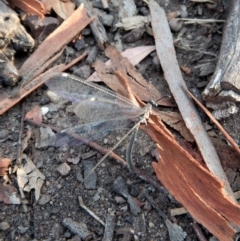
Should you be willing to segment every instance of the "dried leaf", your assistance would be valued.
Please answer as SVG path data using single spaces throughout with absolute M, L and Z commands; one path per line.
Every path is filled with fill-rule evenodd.
M 4 176 L 6 173 L 8 169 L 9 164 L 11 163 L 11 159 L 7 158 L 0 158 L 0 176 Z
M 128 49 L 121 53 L 122 57 L 124 57 L 128 59 L 133 66 L 137 65 L 137 64 L 147 56 L 153 51 L 155 50 L 155 46 L 139 46 L 141 47 L 137 47 L 129 49 Z M 86 80 L 88 81 L 97 82 L 101 82 L 102 80 L 98 77 L 97 72 L 95 72 Z M 105 65 L 107 65 L 107 66 L 111 64 L 111 62 L 109 59 L 106 63 L 105 61 Z
M 177 112 L 173 112 L 167 111 L 169 112 L 163 111 L 156 111 L 160 116 L 163 121 L 164 122 L 168 125 L 172 127 L 174 129 L 178 131 L 185 139 L 186 140 L 192 142 L 194 141 L 194 139 L 188 128 L 186 127 L 185 123 L 182 118 L 181 114 Z
M 58 16 L 59 16 L 63 19 L 65 20 L 66 19 L 73 14 L 74 10 L 76 6 L 74 5 L 76 4 L 70 1 L 64 2 L 65 1 L 55 0 L 51 0 L 51 4 L 52 8 Z
M 10 6 L 13 8 L 17 7 L 25 12 L 25 13 L 39 16 L 40 18 L 44 18 L 44 14 L 46 11 L 43 4 L 40 2 L 36 0 L 8 0 Z
M 130 17 L 122 19 L 121 22 L 118 23 L 114 26 L 119 27 L 123 27 L 125 31 L 131 30 L 137 28 L 143 27 L 145 24 L 149 22 L 149 18 L 144 16 L 133 16 L 135 17 Z
M 109 73 L 109 67 L 103 63 L 99 61 L 95 61 L 95 68 L 97 72 L 100 79 L 109 87 L 113 90 L 123 95 L 127 93 L 125 88 L 127 87 L 122 85 L 122 81 L 120 82 L 116 80 L 119 78 L 124 78 L 127 80 L 129 87 L 133 90 L 134 94 L 138 96 L 141 100 L 148 101 L 151 99 L 155 101 L 160 105 L 165 105 L 170 106 L 174 104 L 163 98 L 160 97 L 164 96 L 151 84 L 146 81 L 141 74 L 136 71 L 136 70 L 127 59 L 122 57 L 120 53 L 113 46 L 109 46 L 105 51 L 106 56 L 110 58 L 112 64 L 110 68 L 115 70 L 114 74 Z
M 44 182 L 45 178 L 45 176 L 39 171 L 31 160 L 24 154 L 23 153 L 21 157 L 22 159 L 22 163 L 17 170 L 17 179 L 19 187 L 28 192 L 32 189 L 35 189 L 35 197 L 36 201 L 39 199 L 40 195 L 40 190 Z
M 42 121 L 42 114 L 40 106 L 36 106 L 34 107 L 26 114 L 25 118 L 32 120 L 36 122 L 41 123 Z
M 19 204 L 21 203 L 20 196 L 19 196 L 16 188 L 12 186 L 8 185 L 4 185 L 0 184 L 0 201 L 1 201 L 7 204 Z

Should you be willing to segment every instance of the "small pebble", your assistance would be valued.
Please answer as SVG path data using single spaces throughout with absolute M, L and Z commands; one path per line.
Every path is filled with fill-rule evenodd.
M 39 201 L 37 202 L 41 205 L 44 205 L 48 203 L 51 199 L 51 195 L 47 194 L 42 194 L 40 197 Z
M 10 224 L 7 222 L 1 222 L 0 225 L 0 230 L 3 231 L 8 230 L 10 228 Z
M 108 139 L 106 138 L 104 138 L 104 144 L 107 144 L 108 143 Z
M 70 230 L 73 234 L 77 234 L 80 238 L 84 239 L 84 240 L 91 235 L 90 231 L 88 229 L 86 224 L 82 222 L 78 222 L 74 221 L 70 218 L 65 218 L 62 223 L 63 223 L 64 226 Z
M 154 228 L 155 227 L 154 223 L 150 222 L 149 223 L 149 228 Z
M 5 129 L 4 129 L 0 131 L 0 139 L 4 139 L 9 135 L 9 131 Z
M 182 28 L 183 24 L 184 23 L 180 20 L 175 18 L 173 18 L 169 21 L 169 25 L 172 31 L 177 32 Z
M 88 28 L 87 28 L 83 29 L 84 30 L 80 33 L 84 36 L 86 36 L 91 34 L 91 30 Z
M 30 228 L 28 227 L 18 226 L 18 228 L 17 228 L 19 233 L 22 234 L 26 233 L 26 231 Z
M 65 55 L 68 56 L 73 56 L 75 52 L 73 48 L 68 46 L 66 46 L 65 51 Z
M 91 72 L 89 65 L 85 65 L 81 67 L 74 71 L 74 75 L 75 75 L 81 78 L 86 79 L 90 76 Z
M 83 49 L 84 49 L 86 44 L 84 39 L 80 39 L 76 41 L 74 45 L 75 48 L 79 51 Z
M 92 171 L 95 165 L 95 162 L 91 161 L 84 161 L 83 165 L 84 169 L 84 178 L 86 178 L 84 182 L 84 187 L 87 189 L 96 189 L 97 176 L 95 171 Z
M 136 28 L 132 30 L 123 36 L 122 40 L 126 43 L 133 43 L 140 39 L 141 39 L 141 38 L 143 35 L 145 31 L 145 28 L 143 27 L 138 27 L 140 28 Z
M 76 235 L 69 241 L 81 241 L 81 239 Z
M 105 14 L 101 16 L 101 21 L 104 26 L 111 27 L 113 23 L 114 19 L 115 18 L 111 15 L 109 14 Z
M 64 235 L 65 238 L 70 238 L 71 237 L 71 233 L 69 232 L 65 232 Z
M 57 94 L 52 91 L 48 90 L 47 92 L 46 90 L 46 94 L 49 99 L 53 102 L 55 103 L 59 101 L 60 99 L 60 98 Z
M 45 95 L 43 96 L 42 97 L 39 102 L 41 106 L 42 105 L 46 105 L 49 104 L 51 100 L 46 96 Z
M 45 106 L 46 107 L 41 107 L 41 111 L 42 115 L 44 115 L 48 113 L 49 112 L 49 108 Z
M 68 175 L 71 169 L 69 165 L 65 163 L 62 163 L 62 164 L 58 166 L 57 171 L 63 176 L 64 176 Z

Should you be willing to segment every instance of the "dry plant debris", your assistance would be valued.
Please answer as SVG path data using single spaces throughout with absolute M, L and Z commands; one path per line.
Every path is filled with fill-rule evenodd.
M 38 170 L 34 164 L 27 156 L 23 154 L 21 157 L 21 160 L 22 164 L 20 165 L 19 166 L 17 170 L 17 179 L 19 187 L 23 190 L 27 192 L 30 192 L 33 188 L 35 191 L 35 197 L 36 201 L 39 199 L 40 195 L 40 191 L 45 179 L 44 175 Z
M 205 227 L 220 240 L 227 241 L 232 239 L 236 232 L 235 226 L 240 226 L 239 216 L 240 212 L 240 207 L 235 201 L 230 187 L 215 151 L 208 138 L 192 102 L 187 96 L 181 86 L 185 86 L 176 58 L 171 35 L 164 11 L 158 6 L 154 0 L 150 0 L 149 5 L 151 13 L 151 21 L 159 59 L 166 79 L 187 126 L 187 129 L 180 121 L 181 117 L 177 114 L 160 111 L 153 111 L 148 120 L 147 126 L 141 126 L 157 144 L 158 162 L 152 164 L 159 180 L 176 199 L 187 209 L 194 219 Z M 19 96 L 14 99 L 6 99 L 0 103 L 0 115 L 5 112 L 28 94 L 43 84 L 46 80 L 59 73 L 71 65 L 66 66 L 62 65 L 53 67 L 48 72 L 36 77 L 41 73 L 55 60 L 60 56 L 65 46 L 83 29 L 95 18 L 89 18 L 87 12 L 92 12 L 92 7 L 88 5 L 88 10 L 81 6 L 71 14 L 75 5 L 69 1 L 69 14 L 65 3 L 56 0 L 52 7 L 58 15 L 67 20 L 52 34 L 46 39 L 21 67 L 20 71 L 25 79 L 24 86 L 18 92 Z M 149 96 L 160 105 L 171 107 L 176 104 L 165 98 L 154 86 L 150 84 L 138 73 L 129 60 L 123 57 L 112 45 L 105 50 L 105 55 L 111 59 L 111 64 L 106 65 L 97 60 L 94 65 L 96 73 L 89 77 L 89 81 L 103 81 L 108 87 L 130 99 L 138 106 L 144 107 L 146 105 L 141 101 L 149 101 Z M 45 179 L 44 175 L 39 171 L 27 155 L 23 154 L 17 170 L 17 179 L 20 190 L 29 191 L 35 188 L 35 200 L 39 200 L 41 188 Z M 172 127 L 178 130 L 186 140 L 191 141 L 195 138 L 203 158 L 188 145 L 180 145 L 163 124 L 159 116 Z M 84 239 L 92 235 L 85 224 L 76 222 L 69 218 L 64 218 L 63 225 Z M 17 190 L 11 186 L 0 185 L 0 200 L 6 203 L 20 204 L 20 198 L 16 195 Z M 184 240 L 186 233 L 177 225 L 163 215 L 169 231 L 170 240 Z M 51 129 L 48 125 L 42 123 L 42 115 L 39 107 L 36 107 L 25 116 L 27 121 Z M 133 49 L 129 55 L 133 62 L 138 62 L 144 56 L 143 52 L 150 53 L 155 47 L 150 46 Z M 14 4 L 28 13 L 42 15 L 38 4 L 33 11 L 16 4 L 28 2 L 21 0 Z M 0 159 L 0 176 L 5 174 L 11 159 Z M 138 210 L 135 214 L 141 212 L 141 202 L 127 194 L 126 198 L 131 207 L 133 203 L 137 204 Z M 32 134 L 29 130 L 23 144 L 22 153 L 26 146 Z M 95 214 L 82 203 L 83 198 L 79 197 L 80 206 L 86 208 L 95 218 Z M 126 162 L 111 152 L 110 154 L 116 158 L 126 167 Z M 85 143 L 100 150 L 94 143 L 81 139 Z M 189 75 L 191 70 L 185 66 L 180 67 Z M 141 174 L 136 168 L 136 173 L 143 179 L 147 178 Z M 76 138 L 82 139 L 74 133 L 66 133 Z M 103 0 L 104 8 L 109 8 Z M 212 1 L 192 1 L 196 2 L 214 2 Z M 70 171 L 70 167 L 66 164 L 68 168 L 67 175 Z M 51 128 L 59 132 L 59 128 Z M 93 21 L 90 28 L 94 29 Z M 97 217 L 103 226 L 103 221 Z M 201 163 L 204 159 L 206 166 Z M 105 47 L 98 42 L 101 48 Z M 108 149 L 102 152 L 109 153 Z M 63 177 L 66 173 L 61 173 Z
M 41 18 L 44 18 L 45 9 L 43 4 L 39 1 L 35 0 L 8 0 L 9 5 L 13 8 L 17 7 L 22 10 L 26 13 L 29 14 L 37 15 Z

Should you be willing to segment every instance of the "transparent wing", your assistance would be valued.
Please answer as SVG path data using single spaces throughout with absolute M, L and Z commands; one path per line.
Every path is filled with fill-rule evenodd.
M 66 74 L 60 74 L 50 79 L 46 84 L 50 89 L 62 97 L 73 102 L 77 104 L 74 111 L 77 116 L 84 122 L 93 122 L 101 120 L 106 121 L 118 117 L 125 118 L 133 118 L 138 116 L 142 113 L 142 108 L 136 106 L 128 99 L 109 90 L 105 88 L 83 80 L 72 75 Z
M 66 74 L 59 74 L 50 79 L 46 84 L 50 89 L 62 97 L 76 104 L 74 112 L 79 118 L 79 122 L 69 127 L 64 131 L 69 131 L 73 133 L 79 134 L 87 139 L 95 141 L 109 134 L 113 130 L 129 129 L 134 125 L 135 118 L 142 114 L 142 108 L 134 105 L 130 100 L 107 89 L 85 81 L 74 76 Z M 60 140 L 64 143 L 70 140 L 63 133 L 57 133 L 57 146 L 62 145 Z

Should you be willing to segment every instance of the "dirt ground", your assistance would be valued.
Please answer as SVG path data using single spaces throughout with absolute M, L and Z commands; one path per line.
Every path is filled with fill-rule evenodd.
M 90 234 L 86 240 L 103 240 L 104 226 L 80 207 L 78 198 L 81 196 L 86 206 L 105 222 L 107 215 L 115 214 L 115 232 L 113 240 L 120 240 L 124 241 L 137 240 L 148 241 L 169 240 L 169 236 L 165 218 L 160 213 L 160 208 L 166 216 L 170 216 L 168 210 L 182 206 L 163 187 L 161 192 L 148 183 L 140 179 L 114 160 L 107 158 L 93 173 L 89 182 L 82 184 L 84 173 L 97 163 L 102 155 L 86 145 L 63 145 L 59 147 L 48 146 L 40 148 L 35 146 L 39 133 L 39 128 L 24 122 L 23 136 L 31 128 L 32 136 L 25 151 L 27 155 L 45 177 L 39 201 L 35 201 L 34 190 L 24 193 L 27 201 L 27 212 L 23 210 L 23 205 L 7 205 L 2 202 L 0 204 L 0 237 L 0 241 L 15 240 L 46 240 L 73 241 L 82 240 L 73 232 L 75 225 L 71 220 L 85 224 Z M 220 48 L 223 26 L 222 22 L 204 25 L 192 24 L 185 24 L 180 31 L 173 31 L 178 61 L 180 66 L 185 66 L 191 70 L 189 74 L 182 72 L 185 81 L 192 92 L 199 98 L 204 88 L 208 82 L 216 64 Z M 44 122 L 53 125 L 60 123 L 74 122 L 74 117 L 68 109 L 70 104 L 53 103 L 46 94 L 47 87 L 43 86 L 0 117 L 0 156 L 12 158 L 12 168 L 16 160 L 22 111 L 26 112 L 36 105 L 47 106 L 51 109 L 44 117 Z M 185 6 L 189 18 L 205 18 L 224 19 L 224 7 L 220 4 L 211 9 L 209 5 L 182 0 L 164 1 L 156 1 L 163 7 L 167 13 L 179 10 L 181 4 Z M 154 144 L 151 140 L 143 131 L 139 131 L 133 150 L 133 159 L 137 168 L 143 171 L 157 181 L 151 163 L 155 161 L 153 156 Z M 153 53 L 136 66 L 140 73 L 166 95 L 170 94 L 169 90 L 161 69 L 156 61 L 156 53 Z M 176 217 L 177 222 L 186 234 L 185 240 L 191 241 L 198 240 L 191 225 L 194 221 L 188 213 Z M 111 131 L 111 134 L 96 143 L 109 149 L 124 135 L 125 130 Z M 145 32 L 141 38 L 131 43 L 123 43 L 123 50 L 138 46 L 154 45 L 154 38 Z M 105 27 L 111 44 L 116 45 L 115 37 L 118 33 L 122 38 L 127 32 L 123 30 L 112 31 L 111 27 Z M 63 63 L 70 61 L 68 56 L 80 55 L 72 43 L 61 59 Z M 129 141 L 129 137 L 114 151 L 120 156 L 124 158 Z M 131 196 L 140 204 L 140 210 L 136 215 L 124 193 Z M 141 1 L 135 1 L 140 15 L 148 13 L 147 5 Z M 57 167 L 66 162 L 71 169 L 66 176 L 60 174 Z M 85 42 L 91 49 L 95 44 L 92 33 L 84 37 Z M 86 66 L 87 62 L 83 61 L 70 69 L 73 71 Z M 9 174 L 13 186 L 17 187 L 16 174 Z M 104 54 L 100 49 L 97 58 L 101 60 L 105 60 Z M 205 73 L 200 67 L 207 63 L 211 63 Z M 0 93 L 11 90 L 9 87 L 1 86 Z M 177 138 L 181 139 L 180 135 L 175 131 L 169 128 Z M 204 233 L 208 239 L 212 236 L 203 228 Z M 202 114 L 203 122 L 209 124 L 208 119 Z M 68 220 L 70 228 L 63 225 L 64 220 Z M 19 66 L 22 60 L 16 55 L 16 61 Z M 71 158 L 78 160 L 77 164 L 69 162 Z M 95 70 L 90 66 L 91 73 Z M 1 184 L 5 180 L 1 179 Z

